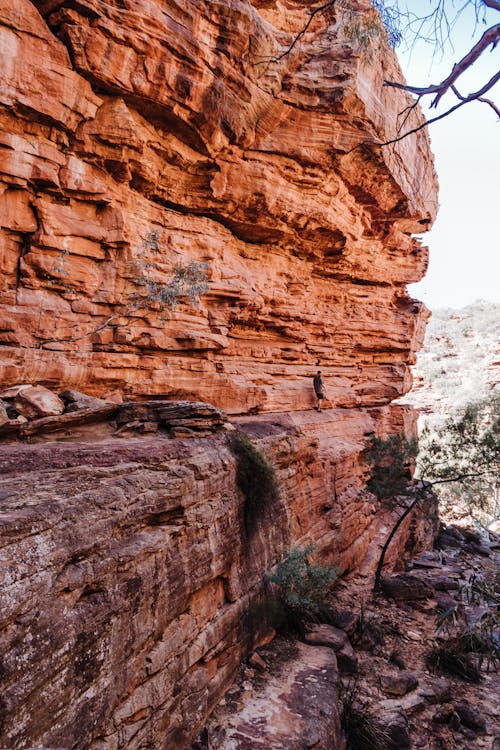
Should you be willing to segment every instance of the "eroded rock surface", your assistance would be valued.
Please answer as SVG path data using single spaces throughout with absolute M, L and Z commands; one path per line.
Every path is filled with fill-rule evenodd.
M 0 378 L 5 385 L 25 382 L 79 389 L 100 397 L 115 389 L 138 397 L 156 394 L 207 401 L 234 413 L 303 409 L 313 405 L 309 379 L 320 360 L 330 402 L 344 407 L 385 403 L 410 388 L 408 365 L 422 339 L 426 311 L 406 294 L 405 285 L 422 277 L 428 254 L 410 234 L 426 229 L 436 209 L 436 186 L 426 133 L 422 131 L 391 147 L 353 146 L 394 135 L 397 114 L 406 104 L 405 94 L 382 86 L 383 79 L 401 77 L 392 51 L 376 51 L 369 62 L 343 34 L 337 11 L 317 19 L 300 45 L 274 63 L 304 24 L 307 2 L 221 2 L 140 0 L 132 6 L 98 0 L 60 1 L 18 0 L 0 5 L 1 73 L 0 214 L 2 230 L 2 313 Z M 184 297 L 173 311 L 144 299 L 152 289 L 136 281 L 170 281 L 176 265 L 207 263 L 209 289 L 196 309 Z
M 35 742 L 81 750 L 141 750 L 149 742 L 153 748 L 184 750 L 225 692 L 243 658 L 261 636 L 249 622 L 250 603 L 263 587 L 265 575 L 291 545 L 316 543 L 319 556 L 349 570 L 378 540 L 381 524 L 392 522 L 371 495 L 354 503 L 353 465 L 360 467 L 359 452 L 363 444 L 358 419 L 335 409 L 332 414 L 302 413 L 253 418 L 239 425 L 275 467 L 280 495 L 264 508 L 243 508 L 246 501 L 236 486 L 236 459 L 230 449 L 227 431 L 215 425 L 211 436 L 178 439 L 161 430 L 153 436 L 115 438 L 110 434 L 83 442 L 53 441 L 54 433 L 38 434 L 34 445 L 16 443 L 0 445 L 0 493 L 2 513 L 0 560 L 2 574 L 0 638 L 4 724 L 0 730 L 0 746 L 22 749 Z M 387 561 L 402 560 L 406 548 L 428 546 L 435 530 L 432 521 L 420 527 L 400 529 Z M 328 454 L 306 430 L 321 422 L 334 433 L 343 423 L 343 440 Z M 388 416 L 385 409 L 375 410 L 365 428 L 375 432 Z M 154 408 L 186 416 L 186 408 L 171 403 Z M 153 404 L 130 404 L 120 408 L 147 411 L 150 419 Z M 253 512 L 251 533 L 245 526 L 244 516 Z M 423 517 L 432 516 L 431 506 L 424 508 Z
M 414 433 L 412 410 L 388 404 L 410 387 L 409 365 L 423 337 L 426 309 L 406 295 L 406 284 L 423 276 L 428 254 L 411 235 L 428 227 L 436 210 L 436 183 L 425 132 L 382 150 L 365 141 L 390 139 L 407 98 L 381 83 L 401 75 L 390 50 L 375 51 L 369 63 L 344 35 L 336 11 L 315 21 L 291 54 L 280 56 L 303 25 L 309 2 L 201 1 L 8 0 L 0 4 L 0 182 L 1 268 L 0 377 L 4 388 L 22 383 L 59 392 L 78 391 L 113 402 L 31 420 L 0 403 L 1 426 L 32 445 L 1 445 L 4 572 L 2 618 L 4 744 L 17 750 L 37 743 L 83 750 L 184 749 L 207 716 L 249 647 L 244 613 L 264 574 L 290 544 L 315 542 L 321 556 L 337 561 L 342 570 L 372 570 L 379 540 L 393 521 L 363 489 L 367 474 L 360 455 L 368 434 Z M 197 437 L 180 414 L 169 436 L 158 434 L 148 412 L 153 397 L 209 403 L 239 418 L 236 423 L 263 449 L 277 468 L 281 495 L 249 540 L 242 525 L 242 499 L 235 486 L 235 462 L 223 433 Z M 208 276 L 197 307 L 180 295 L 173 310 L 155 301 L 155 283 L 170 284 L 176 271 L 193 263 Z M 389 566 L 433 535 L 434 521 L 423 516 L 404 524 L 387 560 Z M 116 421 L 122 397 L 149 401 L 131 408 L 119 438 L 95 428 L 103 416 Z M 327 386 L 327 412 L 314 413 L 311 377 L 319 363 Z
M 232 714 L 230 710 L 222 714 L 222 726 L 218 727 L 217 717 L 213 718 L 210 725 L 210 747 L 214 750 L 306 750 L 311 747 L 320 750 L 344 750 L 345 743 L 341 735 L 338 702 L 338 674 L 335 653 L 328 648 L 297 643 L 292 654 L 286 658 L 279 669 L 274 668 L 274 674 L 267 675 L 260 685 L 243 683 L 247 689 L 241 699 L 241 708 Z M 271 663 L 277 656 L 271 652 L 269 656 Z M 278 650 L 281 644 L 277 642 L 273 649 Z

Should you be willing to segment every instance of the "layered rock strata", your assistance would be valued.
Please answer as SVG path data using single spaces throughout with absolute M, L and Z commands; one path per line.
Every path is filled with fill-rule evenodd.
M 343 570 L 374 566 L 369 547 L 391 520 L 363 490 L 367 473 L 359 455 L 369 433 L 414 432 L 412 411 L 388 403 L 410 387 L 409 365 L 422 338 L 426 310 L 406 295 L 406 284 L 424 274 L 428 253 L 411 234 L 427 228 L 436 210 L 436 184 L 426 135 L 422 131 L 390 147 L 373 146 L 394 136 L 397 115 L 408 103 L 403 94 L 383 87 L 383 79 L 401 76 L 394 57 L 382 44 L 368 56 L 347 38 L 337 11 L 316 17 L 302 40 L 284 55 L 303 26 L 310 5 L 302 0 L 204 1 L 3 0 L 0 4 L 0 189 L 1 263 L 0 376 L 3 388 L 25 384 L 64 392 L 74 388 L 99 397 L 204 401 L 226 410 L 268 455 L 278 472 L 280 497 L 249 539 L 243 524 L 242 498 L 235 486 L 235 462 L 224 433 L 185 441 L 161 435 L 122 438 L 93 426 L 50 443 L 33 420 L 15 434 L 40 444 L 2 446 L 5 571 L 2 616 L 4 746 L 22 749 L 35 743 L 89 750 L 184 749 L 226 687 L 251 639 L 244 615 L 266 572 L 290 544 L 314 542 L 323 557 L 337 560 Z M 393 563 L 411 543 L 421 544 L 433 523 L 404 527 L 391 552 Z M 320 363 L 326 385 L 329 411 L 315 414 L 310 378 Z M 75 429 L 80 416 L 62 415 Z M 102 406 L 115 419 L 117 408 Z
M 334 414 L 298 413 L 294 416 L 256 417 L 240 426 L 276 469 L 280 496 L 261 510 L 248 508 L 236 485 L 236 460 L 229 446 L 227 431 L 220 427 L 211 437 L 170 438 L 165 431 L 153 436 L 101 439 L 83 442 L 51 442 L 52 434 L 32 445 L 6 444 L 0 446 L 0 487 L 2 511 L 0 558 L 2 575 L 0 636 L 2 699 L 0 746 L 20 750 L 35 744 L 79 750 L 160 750 L 185 750 L 227 688 L 242 659 L 260 636 L 250 612 L 253 599 L 261 591 L 266 573 L 291 545 L 315 543 L 320 556 L 337 563 L 344 570 L 356 565 L 389 518 L 370 495 L 355 494 L 353 483 L 363 484 L 359 460 L 353 469 L 354 446 L 364 440 L 355 416 Z M 425 507 L 419 527 L 401 529 L 392 546 L 389 561 L 402 560 L 406 552 L 428 545 L 434 533 L 431 505 Z M 333 441 L 342 424 L 343 450 L 328 455 L 311 433 L 322 424 Z M 386 408 L 367 414 L 364 430 L 374 431 L 388 416 Z M 253 513 L 250 532 L 245 523 L 249 511 Z
M 383 79 L 401 76 L 393 55 L 384 45 L 368 54 L 346 38 L 337 12 L 319 16 L 299 45 L 283 55 L 303 25 L 309 4 L 298 0 L 286 2 L 165 2 L 146 0 L 135 2 L 8 0 L 0 5 L 1 74 L 0 215 L 2 230 L 1 349 L 0 376 L 4 385 L 31 382 L 103 395 L 114 389 L 136 396 L 157 395 L 208 401 L 232 413 L 302 409 L 312 404 L 307 380 L 319 361 L 334 404 L 347 407 L 382 404 L 409 389 L 408 363 L 422 336 L 425 312 L 405 294 L 405 283 L 421 278 L 427 264 L 427 252 L 410 234 L 427 228 L 436 208 L 435 178 L 424 131 L 383 149 L 371 144 L 394 136 L 398 112 L 408 104 L 403 93 L 382 87 Z M 151 284 L 171 284 L 176 266 L 203 264 L 209 287 L 195 308 L 182 296 L 174 310 L 151 293 Z

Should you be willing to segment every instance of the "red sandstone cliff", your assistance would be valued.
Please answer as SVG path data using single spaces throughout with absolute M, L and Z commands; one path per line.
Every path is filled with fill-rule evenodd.
M 393 134 L 397 115 L 407 101 L 402 93 L 382 87 L 383 78 L 400 76 L 393 54 L 386 50 L 369 63 L 336 34 L 335 17 L 319 20 L 292 53 L 273 63 L 272 58 L 285 49 L 304 22 L 306 2 L 162 2 L 155 0 L 134 2 L 2 0 L 1 6 L 0 213 L 2 229 L 1 351 L 0 378 L 6 384 L 29 382 L 78 387 L 98 395 L 116 388 L 133 395 L 157 394 L 206 400 L 235 413 L 310 407 L 310 372 L 320 360 L 332 401 L 341 406 L 382 404 L 404 392 L 409 386 L 408 364 L 422 336 L 423 318 L 419 304 L 407 298 L 404 285 L 423 276 L 428 254 L 409 233 L 423 230 L 436 209 L 436 186 L 426 135 L 422 132 L 386 149 L 353 145 Z M 166 317 L 161 311 L 135 311 L 87 337 L 132 296 L 145 240 L 154 231 L 161 242 L 160 266 L 168 275 L 178 262 L 208 262 L 210 287 L 197 310 L 185 303 Z
M 345 569 L 373 564 L 368 549 L 387 521 L 372 497 L 360 492 L 367 475 L 359 457 L 368 433 L 414 432 L 412 410 L 389 404 L 410 387 L 409 366 L 422 339 L 426 310 L 406 295 L 405 284 L 421 277 L 427 264 L 426 250 L 410 236 L 433 220 L 437 191 L 427 137 L 423 132 L 385 149 L 356 143 L 392 136 L 405 96 L 382 87 L 383 78 L 400 75 L 392 52 L 376 52 L 369 63 L 339 33 L 334 14 L 326 27 L 318 20 L 293 52 L 273 63 L 303 25 L 307 3 L 302 1 L 78 0 L 0 0 L 0 205 L 2 261 L 0 368 L 1 384 L 42 383 L 56 389 L 74 387 L 99 395 L 118 389 L 128 396 L 204 399 L 237 416 L 255 412 L 289 412 L 238 417 L 278 469 L 282 506 L 261 528 L 250 549 L 241 528 L 241 497 L 236 490 L 234 461 L 222 436 L 195 440 L 145 438 L 0 447 L 5 582 L 2 632 L 7 726 L 0 730 L 15 749 L 43 741 L 94 750 L 185 747 L 225 688 L 248 644 L 241 618 L 264 573 L 291 543 L 312 541 Z M 197 309 L 184 302 L 171 311 L 122 307 L 132 298 L 147 239 L 157 236 L 161 252 L 153 258 L 158 278 L 169 278 L 177 263 L 207 262 L 210 286 Z M 312 411 L 311 375 L 320 361 L 332 409 L 321 415 Z M 409 535 L 407 528 L 391 553 L 401 555 Z

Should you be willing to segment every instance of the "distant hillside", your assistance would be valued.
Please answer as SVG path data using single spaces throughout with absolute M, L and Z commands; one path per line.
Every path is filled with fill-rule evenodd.
M 447 308 L 435 310 L 428 324 L 424 346 L 419 355 L 414 371 L 414 385 L 412 391 L 404 398 L 405 403 L 412 403 L 421 413 L 438 418 L 446 416 L 469 403 L 486 397 L 498 391 L 500 379 L 500 305 L 480 301 L 460 309 Z

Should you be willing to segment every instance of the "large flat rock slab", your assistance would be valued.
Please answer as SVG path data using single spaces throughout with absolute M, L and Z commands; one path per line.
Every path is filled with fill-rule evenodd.
M 337 688 L 338 674 L 336 655 L 331 648 L 296 643 L 296 652 L 277 672 L 268 676 L 263 685 L 254 682 L 243 695 L 239 709 L 235 714 L 228 711 L 217 717 L 218 724 L 210 728 L 210 747 L 214 750 L 305 750 L 310 747 L 319 750 L 343 750 L 345 746 L 340 731 Z

